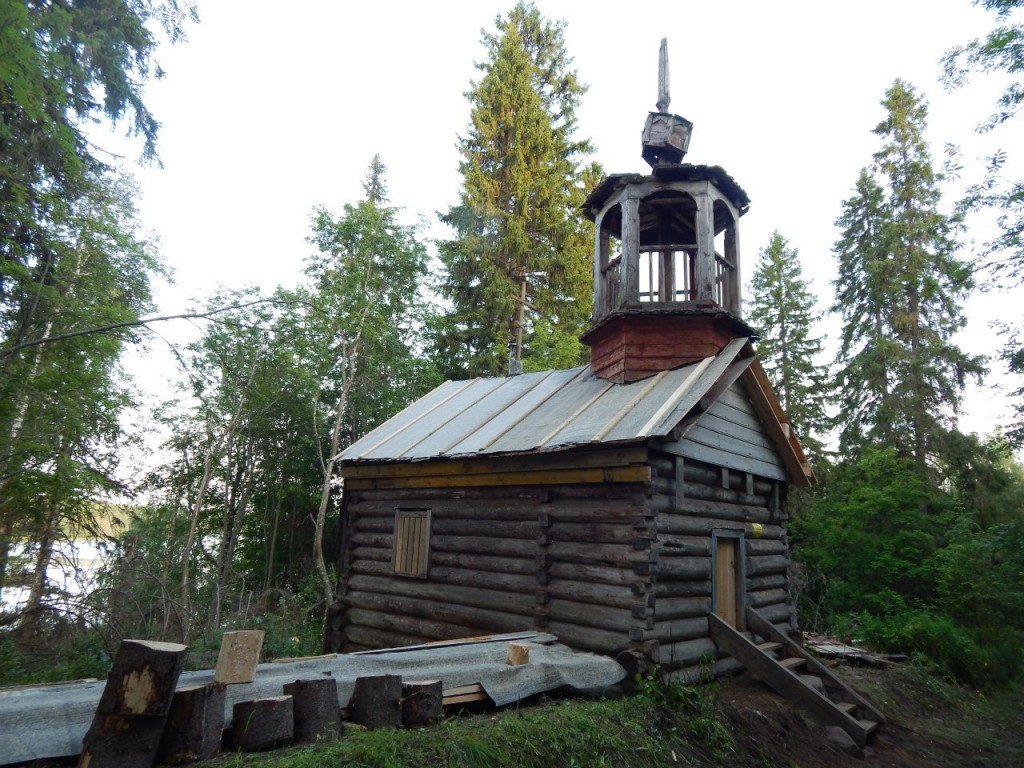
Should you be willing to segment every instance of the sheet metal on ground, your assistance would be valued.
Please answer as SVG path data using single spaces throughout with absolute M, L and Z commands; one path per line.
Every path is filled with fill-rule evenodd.
M 348 705 L 356 677 L 385 674 L 401 674 L 405 680 L 441 679 L 445 689 L 479 683 L 498 706 L 567 685 L 580 689 L 601 688 L 623 680 L 626 671 L 611 658 L 576 652 L 556 642 L 554 635 L 526 632 L 459 644 L 429 646 L 260 665 L 254 683 L 229 686 L 226 710 L 229 725 L 234 703 L 282 694 L 282 685 L 295 680 L 331 676 L 338 680 L 340 707 Z M 102 681 L 0 690 L 0 764 L 77 755 L 104 686 Z M 530 645 L 530 663 L 512 667 L 505 663 L 507 643 L 511 638 Z M 213 670 L 182 673 L 178 687 L 212 682 Z

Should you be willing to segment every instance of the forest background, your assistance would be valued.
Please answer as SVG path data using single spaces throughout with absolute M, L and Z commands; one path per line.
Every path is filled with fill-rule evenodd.
M 276 172 L 231 113 L 241 94 L 226 80 L 215 102 L 195 101 L 188 109 L 202 115 L 202 140 L 185 157 L 162 155 L 166 177 L 187 176 L 188 196 L 172 204 L 144 167 L 145 206 L 174 210 L 177 221 L 162 227 L 163 249 L 143 225 L 139 189 L 116 154 L 156 158 L 158 133 L 177 130 L 173 107 L 161 127 L 147 105 L 160 102 L 162 65 L 181 62 L 204 27 L 190 2 L 121 0 L 69 5 L 0 2 L 3 56 L 0 317 L 0 463 L 0 676 L 6 681 L 94 674 L 117 637 L 179 639 L 212 651 L 223 628 L 263 626 L 274 655 L 316 651 L 325 606 L 332 597 L 338 497 L 330 456 L 446 377 L 505 374 L 509 339 L 518 337 L 526 371 L 584 363 L 577 338 L 589 319 L 591 238 L 577 208 L 603 171 L 637 171 L 636 129 L 653 101 L 656 40 L 601 47 L 592 75 L 574 55 L 572 28 L 522 3 L 464 31 L 476 48 L 477 73 L 444 95 L 409 65 L 398 82 L 338 72 L 339 93 L 309 93 L 306 81 L 269 52 L 260 62 L 226 58 L 268 76 L 254 79 L 263 109 L 291 113 L 288 166 L 319 168 L 338 153 L 362 165 L 342 179 L 323 166 L 318 188 Z M 949 3 L 978 26 L 976 45 L 966 25 L 944 26 L 936 56 L 873 81 L 861 52 L 832 71 L 828 93 L 808 91 L 808 61 L 832 42 L 829 35 L 806 36 L 798 49 L 773 42 L 764 52 L 787 76 L 760 90 L 718 74 L 731 43 L 721 20 L 706 20 L 718 57 L 699 56 L 689 37 L 673 60 L 675 110 L 695 120 L 694 162 L 724 163 L 767 211 L 744 236 L 747 314 L 763 335 L 758 350 L 815 460 L 821 484 L 809 496 L 792 499 L 801 622 L 915 654 L 966 681 L 983 686 L 1017 673 L 1024 654 L 1024 473 L 1014 457 L 1022 438 L 1020 311 L 1006 309 L 1021 292 L 1021 188 L 1013 154 L 1004 153 L 1022 95 L 1019 2 L 988 0 L 977 7 Z M 153 321 L 155 291 L 185 250 L 203 262 L 164 314 L 192 314 L 184 340 Z M 986 369 L 1002 383 L 1003 411 L 975 408 L 974 435 L 958 430 L 965 392 Z M 939 83 L 967 100 L 944 103 L 971 132 L 933 139 L 922 87 L 939 91 Z M 872 48 L 897 45 L 907 28 L 927 37 L 937 17 L 918 6 L 915 24 L 887 23 L 880 5 L 870 23 Z M 451 168 L 401 168 L 451 141 L 438 114 L 466 109 Z M 271 207 L 249 209 L 244 228 L 231 225 L 236 198 L 213 182 L 217 171 L 255 189 Z M 295 219 L 296 200 L 320 192 L 319 205 L 303 204 L 301 234 L 279 243 L 271 219 Z M 87 583 L 77 552 L 87 540 L 105 547 L 98 579 Z M 832 122 L 798 122 L 791 100 L 812 101 Z M 450 56 L 426 35 L 423 48 L 401 52 L 404 60 Z M 345 98 L 345 118 L 319 119 L 313 104 Z M 352 23 L 323 47 L 341 53 L 364 28 Z M 617 148 L 598 155 L 589 135 L 627 120 L 607 141 Z M 807 181 L 823 163 L 843 177 L 839 189 Z M 736 51 L 757 85 L 758 63 L 750 48 Z M 273 292 L 251 279 L 276 272 L 286 285 Z M 436 222 L 417 215 L 440 190 Z M 245 39 L 251 18 L 238 12 L 233 33 Z M 803 233 L 825 225 L 827 243 Z M 125 146 L 106 126 L 135 135 Z M 383 45 L 368 62 L 396 55 Z M 471 21 L 461 14 L 448 35 Z

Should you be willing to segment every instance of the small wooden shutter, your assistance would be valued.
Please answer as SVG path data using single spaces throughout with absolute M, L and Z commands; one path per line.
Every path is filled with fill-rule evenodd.
M 427 577 L 429 557 L 430 510 L 422 509 L 398 509 L 395 516 L 393 569 L 395 574 L 422 577 Z

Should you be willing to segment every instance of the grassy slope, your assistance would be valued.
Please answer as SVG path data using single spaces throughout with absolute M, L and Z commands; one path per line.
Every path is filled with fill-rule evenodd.
M 854 685 L 870 695 L 888 715 L 890 722 L 879 732 L 862 760 L 843 755 L 828 743 L 821 727 L 753 680 L 745 676 L 695 689 L 646 684 L 643 694 L 614 701 L 545 701 L 532 706 L 474 715 L 462 714 L 429 729 L 369 732 L 347 726 L 344 738 L 333 744 L 287 750 L 260 756 L 227 756 L 214 764 L 220 768 L 255 766 L 266 768 L 312 768 L 316 766 L 378 766 L 382 768 L 429 768 L 447 766 L 499 768 L 556 766 L 689 767 L 733 766 L 835 768 L 850 766 L 984 766 L 996 768 L 1024 765 L 1024 687 L 1018 685 L 988 698 L 941 682 L 914 668 L 881 671 L 844 668 L 842 672 Z

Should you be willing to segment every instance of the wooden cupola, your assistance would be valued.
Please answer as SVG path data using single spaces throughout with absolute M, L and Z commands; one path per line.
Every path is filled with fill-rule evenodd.
M 755 335 L 741 319 L 740 270 L 738 220 L 750 206 L 746 193 L 721 167 L 683 163 L 694 124 L 684 118 L 667 112 L 669 104 L 666 41 L 661 41 L 658 111 L 648 115 L 643 134 L 643 158 L 653 167 L 651 175 L 621 174 L 606 177 L 587 199 L 583 211 L 595 224 L 594 279 L 594 305 L 591 327 L 580 339 L 591 348 L 591 363 L 594 374 L 617 383 L 629 382 L 715 355 L 733 339 Z

